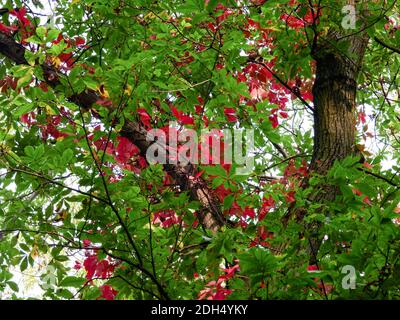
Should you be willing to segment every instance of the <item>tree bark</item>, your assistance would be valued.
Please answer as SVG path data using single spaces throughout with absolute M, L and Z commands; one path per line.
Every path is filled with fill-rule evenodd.
M 342 160 L 347 157 L 359 153 L 356 147 L 356 107 L 357 79 L 361 68 L 362 62 L 369 39 L 365 32 L 346 37 L 337 32 L 331 31 L 323 45 L 318 46 L 313 56 L 317 64 L 316 71 L 316 78 L 313 86 L 314 104 L 314 139 L 313 154 L 309 169 L 311 173 L 316 173 L 320 175 L 325 175 L 337 160 Z M 317 255 L 321 242 L 319 231 L 321 223 L 310 223 L 305 226 L 308 240 L 309 265 L 318 265 Z M 319 184 L 308 200 L 313 203 L 333 202 L 340 191 L 337 185 Z M 298 220 L 302 220 L 307 213 L 307 208 L 295 209 L 295 215 Z M 347 50 L 338 50 L 345 46 Z
M 356 100 L 357 80 L 365 52 L 369 39 L 367 35 L 363 33 L 352 36 L 339 40 L 342 36 L 340 33 L 332 32 L 328 35 L 328 43 L 332 43 L 335 47 L 331 45 L 319 47 L 314 55 L 317 64 L 316 77 L 313 87 L 314 103 L 314 144 L 313 155 L 310 167 L 311 171 L 324 175 L 332 166 L 336 160 L 341 160 L 351 155 L 355 154 L 356 106 Z M 336 48 L 341 45 L 349 47 L 343 52 Z

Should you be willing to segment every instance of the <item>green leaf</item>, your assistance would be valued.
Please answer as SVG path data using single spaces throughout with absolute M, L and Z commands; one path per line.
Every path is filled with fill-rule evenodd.
M 14 282 L 13 281 L 10 281 L 6 282 L 9 287 L 15 292 L 18 292 L 19 290 L 19 289 L 18 285 Z
M 26 270 L 28 266 L 28 258 L 25 256 L 22 260 L 20 264 L 20 271 L 22 272 Z
M 13 76 L 18 78 L 23 76 L 29 71 L 27 70 L 33 69 L 29 66 L 25 65 L 18 65 L 11 68 L 11 73 L 12 71 Z
M 99 288 L 97 287 L 89 287 L 87 291 L 85 291 L 84 295 L 85 299 L 90 300 L 94 300 L 98 298 L 101 294 L 101 292 Z
M 58 255 L 60 256 L 55 256 L 54 258 L 55 260 L 60 262 L 64 262 L 69 260 L 67 256 Z
M 29 68 L 27 71 L 23 76 L 18 79 L 17 84 L 17 88 L 21 88 L 21 87 L 25 86 L 31 82 L 33 75 L 33 69 Z
M 219 1 L 220 0 L 209 0 L 208 4 L 207 5 L 207 11 L 209 12 L 213 12 L 217 5 L 218 5 Z
M 57 44 L 53 44 L 51 48 L 47 50 L 47 52 L 55 56 L 57 56 L 61 54 L 67 46 L 63 39 L 61 42 Z
M 36 27 L 36 33 L 41 39 L 45 39 L 45 36 L 47 31 L 45 27 L 41 26 L 40 25 L 37 29 Z
M 223 169 L 220 165 L 216 165 L 214 166 L 204 166 L 203 168 L 206 173 L 210 175 L 223 177 L 227 177 L 227 173 L 224 168 Z
M 57 38 L 60 33 L 60 31 L 56 29 L 52 29 L 48 31 L 46 39 L 47 42 L 51 42 Z
M 71 149 L 67 149 L 63 152 L 62 156 L 63 162 L 66 164 L 70 163 L 70 162 L 72 159 L 74 155 L 73 151 Z
M 97 84 L 98 86 L 97 82 L 90 78 L 86 78 L 83 80 L 85 84 L 88 88 L 93 90 L 97 90 Z
M 84 278 L 81 278 L 72 276 L 68 276 L 61 281 L 59 285 L 63 287 L 74 287 L 78 288 L 82 287 L 85 282 L 88 281 Z
M 29 157 L 32 158 L 36 157 L 35 156 L 35 151 L 34 147 L 30 146 L 26 146 L 24 149 L 25 154 Z
M 371 197 L 371 196 L 375 196 L 376 192 L 376 188 L 368 184 L 364 183 L 359 183 L 361 184 L 355 184 L 355 187 L 361 191 L 364 194 Z
M 235 198 L 233 194 L 231 194 L 227 196 L 224 199 L 224 201 L 223 206 L 225 210 L 231 208 Z

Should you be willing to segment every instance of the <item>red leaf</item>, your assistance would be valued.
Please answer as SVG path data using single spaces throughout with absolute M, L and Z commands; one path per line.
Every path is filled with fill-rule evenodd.
M 109 285 L 104 285 L 100 287 L 101 292 L 101 296 L 100 297 L 105 299 L 108 300 L 114 300 L 118 292 Z
M 181 112 L 177 110 L 178 109 L 174 106 L 171 106 L 171 111 L 174 116 L 178 119 L 181 114 Z
M 221 4 L 218 4 L 216 8 L 216 11 L 221 10 L 223 10 L 223 13 L 221 15 L 217 16 L 217 20 L 218 24 L 222 23 L 227 17 L 233 14 L 233 11 L 231 9 L 227 8 Z
M 186 51 L 184 56 L 181 60 L 176 62 L 176 65 L 179 66 L 183 66 L 188 64 L 194 61 L 195 60 L 193 56 L 191 56 L 191 54 L 187 51 Z
M 194 123 L 194 121 L 192 117 L 187 115 L 183 115 L 181 116 L 180 116 L 178 120 L 182 123 L 180 124 L 189 124 L 193 125 Z
M 79 261 L 75 261 L 75 264 L 73 268 L 76 270 L 80 270 L 82 267 L 81 263 Z
M 271 123 L 273 128 L 277 128 L 279 126 L 278 117 L 276 114 L 272 114 L 274 115 L 269 116 L 269 119 Z
M 229 122 L 236 122 L 237 120 L 237 118 L 235 114 L 236 114 L 235 110 L 232 108 L 225 107 L 224 109 L 224 113 L 226 117 Z
M 363 166 L 369 169 L 373 169 L 373 165 L 369 164 L 371 163 L 365 162 L 364 161 Z
M 43 92 L 48 92 L 49 89 L 48 88 L 47 84 L 44 82 L 40 82 L 39 86 Z
M 93 255 L 90 255 L 85 259 L 83 264 L 87 273 L 86 276 L 87 279 L 90 280 L 94 277 L 96 270 L 98 259 L 97 261 L 97 256 Z
M 226 189 L 222 183 L 221 185 L 216 188 L 215 191 L 216 196 L 221 200 L 219 201 L 223 201 L 226 196 L 232 193 L 230 189 Z
M 91 242 L 90 240 L 86 239 L 84 239 L 83 242 L 83 246 L 86 247 L 90 246 Z
M 43 139 L 47 139 L 48 135 L 50 134 L 53 138 L 57 139 L 62 137 L 66 137 L 69 135 L 67 134 L 62 132 L 57 129 L 53 123 L 50 123 L 46 125 L 41 127 L 42 131 L 42 135 Z M 55 123 L 57 124 L 58 119 L 55 119 Z
M 78 46 L 83 46 L 85 43 L 85 39 L 81 37 L 77 36 L 79 37 L 77 37 L 73 40 L 75 40 L 75 45 Z
M 364 124 L 366 123 L 366 116 L 365 112 L 359 112 L 358 114 L 358 118 L 361 123 Z
M 176 107 L 172 106 L 171 105 L 171 110 L 173 114 L 181 124 L 186 125 L 184 124 L 189 124 L 193 125 L 194 123 L 194 121 L 192 117 L 188 115 L 183 114 L 183 112 L 182 111 L 178 111 Z
M 116 160 L 120 162 L 125 164 L 131 157 L 139 153 L 139 151 L 138 147 L 131 142 L 130 142 L 128 138 L 119 136 L 117 139 L 118 139 L 119 143 L 116 150 L 117 152 Z
M 306 92 L 302 94 L 302 98 L 305 100 L 313 101 L 313 94 L 310 92 Z
M 286 201 L 289 203 L 295 202 L 295 197 L 294 197 L 296 193 L 295 191 L 291 191 L 287 193 L 286 196 Z
M 19 29 L 15 26 L 9 26 L 5 25 L 2 23 L 0 23 L 0 31 L 4 33 L 9 34 L 13 31 L 15 31 Z
M 32 112 L 28 112 L 30 113 L 22 114 L 20 117 L 20 121 L 23 123 L 27 124 L 28 128 L 29 127 L 36 123 L 35 116 L 36 115 Z
M 241 268 L 239 266 L 239 264 L 237 264 L 232 267 L 223 269 L 226 274 L 227 275 L 222 276 L 224 280 L 227 280 L 233 277 L 236 271 L 240 271 L 237 269 Z
M 205 127 L 208 127 L 210 122 L 207 116 L 204 115 L 202 119 L 204 122 Z
M 288 113 L 283 111 L 282 111 L 278 113 L 280 114 L 280 116 L 285 119 L 288 118 Z
M 258 220 L 263 220 L 267 213 L 275 206 L 275 202 L 271 195 L 270 194 L 268 198 L 264 198 L 263 201 L 262 208 L 261 208 L 258 216 Z
M 253 4 L 257 5 L 261 5 L 265 3 L 267 1 L 265 0 L 250 0 Z
M 70 52 L 68 53 L 62 53 L 57 57 L 59 58 L 61 62 L 66 62 L 68 65 L 68 62 L 73 63 L 69 61 L 73 54 L 74 53 Z
M 353 194 L 358 195 L 356 196 L 361 196 L 362 194 L 363 193 L 359 190 L 355 188 L 352 189 Z
M 269 80 L 271 80 L 273 76 L 271 72 L 266 68 L 262 66 L 259 68 L 257 77 L 261 82 L 265 83 Z
M 249 208 L 251 207 L 246 206 L 245 211 L 244 209 L 243 217 L 248 217 L 252 219 L 256 218 L 255 217 L 255 212 L 254 208 Z
M 234 216 L 241 217 L 243 216 L 243 209 L 236 203 L 238 202 L 233 202 L 230 208 L 229 207 L 229 212 L 228 212 L 230 216 Z
M 144 108 L 141 108 L 137 109 L 137 112 L 140 117 L 141 122 L 148 128 L 151 128 L 151 118 L 147 112 Z
M 319 270 L 319 269 L 317 265 L 310 265 L 307 267 L 307 271 L 310 272 L 314 272 Z
M 211 32 L 215 33 L 215 32 L 217 29 L 215 25 L 211 22 L 210 21 L 207 25 L 207 26 L 210 30 Z
M 372 205 L 372 203 L 368 196 L 365 196 L 362 201 L 366 204 L 371 205 Z
M 195 111 L 197 115 L 201 115 L 203 111 L 203 107 L 200 105 L 195 105 Z
M 108 141 L 107 137 L 100 137 L 100 138 L 93 142 L 93 143 L 98 151 L 103 151 L 105 150 L 107 154 L 114 154 L 115 150 L 115 148 L 114 144 L 110 141 Z
M 107 260 L 101 260 L 103 261 L 99 261 L 96 267 L 96 275 L 101 278 L 104 279 L 106 279 L 107 278 L 109 274 L 113 272 L 114 268 Z
M 165 211 L 161 211 L 154 213 L 153 222 L 153 224 L 158 224 L 163 228 L 169 228 L 173 226 L 174 225 L 179 224 L 183 221 L 182 220 L 173 210 L 163 210 Z
M 61 33 L 60 32 L 57 38 L 58 39 L 53 40 L 52 42 L 53 44 L 57 44 L 61 42 L 61 40 L 63 40 L 64 39 Z
M 96 104 L 103 106 L 110 106 L 112 105 L 112 101 L 108 99 L 100 99 L 96 101 Z
M 301 28 L 305 26 L 305 22 L 303 20 L 296 17 L 292 15 L 284 14 L 280 16 L 280 19 L 285 22 L 288 26 L 292 28 L 297 29 Z
M 18 8 L 14 10 L 12 10 L 11 9 L 10 14 L 16 16 L 18 20 L 19 20 L 23 27 L 26 27 L 31 25 L 31 24 L 30 20 L 26 17 L 26 12 L 27 12 L 26 8 Z

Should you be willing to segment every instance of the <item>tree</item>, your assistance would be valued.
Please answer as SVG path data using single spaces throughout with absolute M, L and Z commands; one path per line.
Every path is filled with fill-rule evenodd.
M 1 288 L 18 292 L 12 271 L 14 267 L 22 272 L 46 257 L 46 269 L 40 274 L 44 296 L 56 299 L 276 299 L 399 298 L 399 178 L 398 98 L 399 76 L 399 18 L 397 1 L 327 1 L 323 0 L 239 1 L 152 1 L 60 0 L 45 9 L 40 2 L 7 1 L 1 10 L 0 52 L 4 57 L 0 70 L 1 106 L 0 212 Z M 233 162 L 226 157 L 234 149 Z M 250 160 L 245 166 L 236 159 Z M 194 136 L 201 139 L 193 146 Z M 153 162 L 149 155 L 162 160 Z

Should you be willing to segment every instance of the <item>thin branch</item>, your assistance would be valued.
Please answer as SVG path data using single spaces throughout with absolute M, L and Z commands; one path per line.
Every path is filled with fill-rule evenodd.
M 286 88 L 300 100 L 310 111 L 314 112 L 314 108 L 297 92 L 292 88 L 282 79 L 270 68 L 263 62 L 255 60 L 256 59 L 249 59 L 249 62 L 255 63 L 261 65 L 269 71 L 276 80 Z
M 375 177 L 379 179 L 384 181 L 394 187 L 399 187 L 399 185 L 391 181 L 390 179 L 375 173 L 364 169 L 362 168 L 357 169 L 367 174 Z
M 18 172 L 33 176 L 39 178 L 40 178 L 50 183 L 61 187 L 78 193 L 92 198 L 97 200 L 105 204 L 109 205 L 109 204 L 108 200 L 102 198 L 92 194 L 83 191 L 72 187 L 70 187 L 58 182 L 44 176 L 36 172 L 30 172 L 26 170 L 18 168 L 10 167 L 9 170 L 14 172 Z
M 267 171 L 282 164 L 291 160 L 297 158 L 311 157 L 313 155 L 309 154 L 301 153 L 302 154 L 297 154 L 293 156 L 288 157 L 281 161 L 270 166 L 263 170 L 266 171 Z
M 388 44 L 384 42 L 376 36 L 375 35 L 374 40 L 382 46 L 396 53 L 400 54 L 400 49 Z

